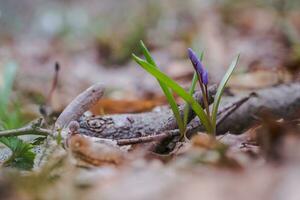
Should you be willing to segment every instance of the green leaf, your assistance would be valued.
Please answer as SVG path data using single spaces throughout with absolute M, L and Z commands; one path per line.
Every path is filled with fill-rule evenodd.
M 62 129 L 60 129 L 59 128 L 58 133 L 56 137 L 56 141 L 58 145 L 61 145 L 63 140 L 62 134 L 60 133 L 62 133 Z
M 216 130 L 216 121 L 218 109 L 221 99 L 222 96 L 226 85 L 234 70 L 237 65 L 239 58 L 239 54 L 232 62 L 224 76 L 218 87 L 217 92 L 215 96 L 214 103 L 213 102 L 212 117 L 212 125 L 214 129 L 214 133 Z
M 12 152 L 12 154 L 9 159 L 8 159 L 4 162 L 4 166 L 17 168 L 20 169 L 24 170 L 28 170 L 32 169 L 34 164 L 35 154 L 32 150 L 33 146 L 30 144 L 26 143 L 17 137 L 13 136 L 14 137 L 0 137 L 0 142 L 7 146 Z
M 33 145 L 39 145 L 43 144 L 47 137 L 43 136 L 42 137 L 38 137 L 34 139 L 31 143 Z
M 180 115 L 180 113 L 176 102 L 174 97 L 166 84 L 158 79 L 157 79 L 161 88 L 165 95 L 172 110 L 178 125 L 179 131 L 180 129 L 181 134 L 184 134 L 185 131 L 184 124 Z M 140 41 L 140 46 L 141 44 L 142 51 L 148 63 L 152 65 L 156 68 L 158 68 L 155 62 L 147 48 L 144 44 L 143 41 Z
M 180 86 L 173 80 L 149 63 L 133 54 L 133 59 L 143 68 L 149 73 L 158 79 L 163 82 L 188 103 L 189 103 L 192 108 L 193 109 L 208 132 L 212 132 L 212 127 L 210 123 L 208 118 L 202 108 L 197 101 L 195 101 L 193 97 L 189 94 Z
M 196 86 L 197 80 L 198 82 L 198 77 L 196 71 L 193 76 L 192 82 L 189 90 L 189 94 L 192 96 L 194 92 Z M 186 128 L 189 113 L 190 109 L 190 106 L 187 104 L 186 103 L 184 110 L 184 125 Z
M 141 39 L 140 43 L 142 50 L 143 54 L 145 57 L 145 58 L 147 61 L 149 63 L 157 68 L 157 66 L 155 62 L 150 53 L 145 45 Z

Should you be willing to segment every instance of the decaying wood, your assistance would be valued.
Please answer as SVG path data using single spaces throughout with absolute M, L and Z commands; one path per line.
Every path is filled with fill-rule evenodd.
M 80 121 L 80 127 L 79 132 L 86 135 L 103 138 L 116 139 L 116 140 L 143 137 L 159 134 L 165 132 L 172 131 L 171 135 L 177 135 L 173 133 L 176 132 L 177 126 L 171 110 L 166 110 L 164 111 L 156 111 L 147 113 L 135 114 L 128 114 L 104 116 L 95 116 L 84 119 Z M 276 87 L 260 90 L 255 93 L 258 95 L 248 100 L 226 118 L 221 120 L 224 121 L 217 127 L 217 134 L 223 134 L 229 131 L 235 133 L 239 133 L 254 123 L 260 112 L 263 108 L 267 109 L 276 116 L 285 117 L 289 117 L 291 116 L 300 109 L 300 83 L 296 83 L 292 84 L 282 85 Z M 203 127 L 196 117 L 189 125 L 187 134 L 190 136 L 198 131 L 203 131 Z M 241 99 L 245 99 L 245 96 L 241 97 L 228 97 L 221 103 L 220 110 L 235 102 L 239 102 Z M 201 103 L 200 93 L 197 93 L 197 100 Z M 181 106 L 179 110 L 183 111 L 183 106 Z M 191 114 L 190 119 L 194 117 L 194 114 Z
M 229 116 L 234 112 L 242 105 L 246 102 L 252 97 L 256 96 L 256 93 L 250 93 L 249 96 L 243 97 L 236 101 L 231 104 L 224 106 L 224 108 L 218 112 L 218 119 L 216 125 L 217 127 Z
M 129 114 L 98 116 L 93 116 L 84 118 L 80 118 L 84 112 L 102 96 L 104 90 L 101 84 L 96 84 L 85 91 L 76 98 L 65 110 L 60 116 L 56 122 L 56 126 L 63 128 L 71 122 L 78 120 L 80 126 L 75 129 L 81 134 L 96 137 L 117 140 L 118 145 L 128 145 L 126 144 L 149 142 L 155 140 L 160 140 L 166 138 L 175 138 L 168 141 L 174 141 L 178 140 L 179 132 L 176 121 L 171 110 L 167 109 L 158 110 L 151 112 L 136 114 Z M 250 98 L 248 96 L 236 97 L 230 97 L 224 98 L 219 109 L 225 111 L 232 105 L 238 105 L 230 115 L 224 114 L 218 118 L 217 134 L 220 135 L 229 131 L 236 134 L 240 133 L 245 129 L 252 125 L 257 119 L 262 110 L 267 110 L 276 117 L 287 118 L 300 111 L 300 83 L 294 83 L 292 84 L 280 85 L 276 87 L 260 90 L 256 92 L 254 97 Z M 15 130 L 4 131 L 0 132 L 0 136 L 22 135 L 26 134 L 49 135 L 53 132 L 35 125 L 29 125 L 22 128 Z M 190 137 L 195 133 L 204 129 L 198 118 L 192 119 L 196 116 L 194 112 L 190 112 L 188 118 L 190 123 L 187 128 L 187 136 Z M 216 87 L 209 88 L 209 102 L 212 103 Z M 194 96 L 199 103 L 203 105 L 201 92 L 196 92 Z M 182 115 L 185 106 L 181 104 L 180 112 Z
M 117 140 L 117 144 L 121 146 L 124 145 L 128 145 L 140 143 L 144 143 L 156 141 L 161 141 L 168 138 L 180 136 L 180 133 L 178 129 L 174 129 L 176 130 L 171 130 L 167 131 L 154 135 L 147 136 L 135 138 L 125 139 L 121 139 Z M 249 96 L 239 99 L 238 101 L 231 104 L 230 104 L 222 109 L 218 114 L 219 115 L 220 115 L 217 125 L 221 123 L 231 114 L 237 109 L 244 103 L 254 96 L 254 94 L 250 94 Z
M 289 84 L 279 85 L 275 87 L 264 89 L 259 90 L 255 92 L 256 96 L 250 99 L 242 105 L 234 112 L 225 119 L 217 128 L 217 134 L 220 135 L 224 134 L 229 131 L 234 134 L 240 134 L 244 130 L 255 123 L 263 110 L 266 110 L 275 117 L 284 118 L 290 118 L 297 114 L 300 114 L 300 83 Z M 192 134 L 198 131 L 204 131 L 203 127 L 198 119 L 194 119 L 189 125 L 188 129 L 188 133 Z M 229 104 L 236 101 L 242 97 L 228 97 L 221 103 L 220 110 L 225 107 Z
M 151 112 L 135 114 L 121 114 L 117 115 L 95 116 L 88 117 L 80 120 L 80 126 L 79 133 L 84 134 L 89 136 L 112 139 L 122 139 L 135 138 L 153 135 L 166 131 L 171 130 L 177 129 L 177 123 L 170 109 L 160 110 Z M 214 95 L 216 92 L 216 86 L 214 86 L 209 88 L 209 103 L 212 104 Z M 201 92 L 196 92 L 194 97 L 203 107 L 203 104 Z M 195 114 L 191 111 L 189 114 L 188 121 L 190 121 L 194 118 Z M 185 104 L 179 107 L 180 113 L 183 116 Z

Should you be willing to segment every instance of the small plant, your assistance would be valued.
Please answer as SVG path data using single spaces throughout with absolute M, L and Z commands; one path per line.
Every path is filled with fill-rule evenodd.
M 12 153 L 10 157 L 2 164 L 7 167 L 12 167 L 24 170 L 31 170 L 34 164 L 35 154 L 32 150 L 34 145 L 26 143 L 17 137 L 13 136 L 11 137 L 0 137 L 0 142 L 4 144 L 10 149 Z
M 189 107 L 194 111 L 199 118 L 201 122 L 204 126 L 207 132 L 213 135 L 217 134 L 216 133 L 216 120 L 219 106 L 220 102 L 224 89 L 238 62 L 239 56 L 234 59 L 220 83 L 216 93 L 212 109 L 212 111 L 210 111 L 208 103 L 208 92 L 207 88 L 208 82 L 208 73 L 202 64 L 200 59 L 195 54 L 192 49 L 188 49 L 188 54 L 191 61 L 194 67 L 195 72 L 191 86 L 189 92 L 188 92 L 177 83 L 165 74 L 160 71 L 149 52 L 141 40 L 140 44 L 144 54 L 145 60 L 140 58 L 133 54 L 133 58 L 140 66 L 157 79 L 170 105 L 176 119 L 181 135 L 184 136 L 186 130 L 187 122 L 187 118 L 189 111 Z M 183 117 L 181 116 L 173 95 L 172 92 L 174 92 L 181 97 L 185 101 L 188 106 L 185 108 Z M 197 80 L 199 82 L 200 88 L 203 96 L 204 108 L 194 99 L 192 95 L 194 91 Z M 201 57 L 203 57 L 203 53 Z
M 11 129 L 19 127 L 24 124 L 23 118 L 21 114 L 19 105 L 15 102 L 11 103 L 10 98 L 12 90 L 13 84 L 16 74 L 17 68 L 18 68 L 17 64 L 13 62 L 8 62 L 5 66 L 4 70 L 3 83 L 2 87 L 0 87 L 0 130 L 7 129 Z M 17 137 L 13 136 L 11 137 L 0 137 L 0 143 L 2 143 L 10 149 L 12 153 L 10 157 L 2 164 L 5 166 L 14 167 L 19 169 L 28 170 L 32 168 L 34 163 L 35 153 L 31 151 L 34 145 L 26 143 Z M 10 109 L 10 106 L 14 106 L 13 109 Z

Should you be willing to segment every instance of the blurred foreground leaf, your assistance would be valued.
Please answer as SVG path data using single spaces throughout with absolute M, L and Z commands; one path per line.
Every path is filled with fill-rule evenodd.
M 5 66 L 3 78 L 4 78 L 4 82 L 3 86 L 0 90 L 0 96 L 1 108 L 6 108 L 9 101 L 9 98 L 12 90 L 13 84 L 18 66 L 17 65 L 17 64 L 13 62 L 10 62 L 5 65 Z
M 3 85 L 0 85 L 0 130 L 6 129 L 10 129 L 20 127 L 23 123 L 22 115 L 20 111 L 20 106 L 18 102 L 12 101 L 10 100 L 11 92 L 12 94 L 13 85 L 18 67 L 18 64 L 12 61 L 6 63 L 4 67 L 3 80 Z

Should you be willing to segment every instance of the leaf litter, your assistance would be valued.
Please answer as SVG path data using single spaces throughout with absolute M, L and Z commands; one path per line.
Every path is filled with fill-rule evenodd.
M 179 142 L 173 151 L 165 155 L 149 152 L 152 144 L 140 144 L 119 148 L 116 144 L 109 141 L 78 135 L 71 135 L 66 144 L 61 145 L 56 142 L 46 145 L 47 141 L 37 139 L 35 144 L 30 144 L 25 140 L 14 137 L 3 141 L 9 148 L 1 147 L 2 167 L 0 174 L 0 199 L 177 199 L 295 199 L 299 199 L 298 187 L 300 158 L 299 153 L 299 121 L 292 119 L 279 119 L 266 114 L 262 116 L 252 116 L 258 121 L 249 129 L 237 135 L 229 133 L 213 138 L 202 132 L 198 132 L 194 137 L 189 140 Z M 190 40 L 193 34 L 193 41 L 202 40 L 201 46 L 205 46 L 205 66 L 210 66 L 209 71 L 213 81 L 217 82 L 224 73 L 228 55 L 232 55 L 237 52 L 242 51 L 241 70 L 233 76 L 228 85 L 230 89 L 224 92 L 229 95 L 299 80 L 299 70 L 296 51 L 285 42 L 287 38 L 274 23 L 277 19 L 269 9 L 253 7 L 233 9 L 210 7 L 207 12 L 195 12 L 189 1 L 187 8 L 168 7 L 164 4 L 166 16 L 162 16 L 163 20 L 170 21 L 169 16 L 179 15 L 180 20 L 191 19 L 177 27 L 177 31 L 158 26 L 159 30 L 152 30 L 153 37 L 147 38 L 147 43 L 153 44 L 153 54 L 162 69 L 187 88 L 193 76 L 193 70 L 188 70 L 191 66 L 183 56 L 189 42 L 175 41 L 167 47 L 161 47 L 157 42 L 159 37 L 182 37 L 186 40 Z M 8 42 L 3 45 L 0 52 L 3 57 L 13 57 L 20 65 L 15 86 L 17 92 L 13 91 L 13 97 L 20 96 L 23 104 L 32 104 L 28 108 L 35 116 L 39 115 L 37 105 L 46 98 L 54 63 L 58 59 L 63 67 L 60 75 L 59 84 L 50 103 L 54 113 L 59 112 L 81 91 L 90 85 L 100 80 L 109 90 L 105 99 L 100 100 L 91 110 L 94 115 L 145 112 L 154 109 L 163 111 L 166 107 L 155 107 L 167 104 L 155 81 L 148 75 L 140 70 L 131 62 L 107 68 L 108 63 L 114 63 L 119 59 L 124 60 L 127 54 L 118 47 L 119 37 L 112 44 L 103 44 L 104 39 L 100 37 L 98 46 L 83 43 L 88 49 L 70 51 L 59 42 L 37 40 Z M 47 161 L 43 161 L 41 166 L 32 164 L 33 159 L 37 162 L 41 157 L 42 151 L 32 149 L 32 145 L 41 148 L 49 147 L 53 151 Z M 299 22 L 297 13 L 292 12 L 287 18 L 297 25 L 299 32 Z M 105 60 L 105 50 L 114 49 L 115 58 L 110 50 L 109 60 Z M 20 171 L 6 166 L 14 166 L 24 169 Z M 187 11 L 192 11 L 195 15 L 183 14 Z M 182 103 L 176 95 L 176 103 Z M 222 30 L 226 24 L 226 31 Z M 32 167 L 33 171 L 26 171 Z M 200 15 L 202 20 L 197 20 Z

